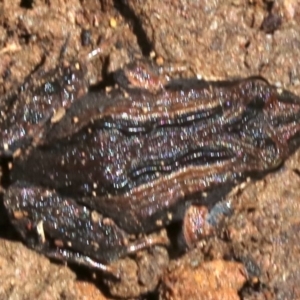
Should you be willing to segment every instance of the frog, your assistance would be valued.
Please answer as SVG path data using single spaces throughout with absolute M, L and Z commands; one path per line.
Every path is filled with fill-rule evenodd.
M 173 224 L 181 224 L 182 238 L 187 249 L 193 247 L 199 240 L 212 234 L 217 219 L 214 208 L 220 200 L 206 195 L 224 186 L 232 187 L 249 176 L 263 175 L 278 168 L 300 145 L 300 98 L 289 91 L 277 88 L 260 77 L 221 81 L 208 81 L 191 78 L 172 79 L 153 72 L 147 73 L 144 62 L 136 61 L 117 71 L 115 75 L 117 86 L 98 91 L 87 91 L 83 76 L 74 76 L 76 84 L 71 83 L 72 97 L 61 96 L 65 86 L 64 76 L 58 76 L 60 88 L 54 90 L 54 98 L 60 100 L 57 105 L 52 101 L 41 116 L 27 119 L 23 117 L 28 111 L 28 95 L 34 94 L 29 105 L 34 105 L 34 99 L 43 99 L 47 102 L 51 96 L 45 92 L 45 87 L 27 91 L 21 99 L 7 109 L 5 119 L 1 121 L 0 148 L 2 156 L 12 156 L 12 166 L 9 171 L 10 183 L 4 195 L 4 204 L 11 222 L 29 247 L 51 258 L 84 265 L 121 278 L 120 269 L 113 267 L 118 260 L 136 255 L 144 249 L 149 250 L 159 247 L 170 249 L 171 240 L 164 230 Z M 35 106 L 31 115 L 35 116 L 41 113 L 41 104 Z M 78 64 L 75 68 L 76 74 L 83 68 Z M 61 73 L 70 71 L 63 68 Z M 52 81 L 47 76 L 45 82 Z

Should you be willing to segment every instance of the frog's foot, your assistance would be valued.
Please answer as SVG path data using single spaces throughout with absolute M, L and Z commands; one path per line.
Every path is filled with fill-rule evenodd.
M 64 249 L 58 248 L 54 250 L 48 250 L 46 255 L 50 258 L 61 261 L 67 261 L 68 263 L 72 263 L 84 266 L 89 268 L 98 270 L 103 272 L 104 273 L 114 276 L 116 279 L 120 279 L 120 269 L 114 266 L 103 264 L 95 260 L 88 256 L 78 252 L 74 252 L 68 249 Z
M 168 238 L 166 230 L 161 230 L 158 235 L 157 233 L 150 234 L 137 240 L 133 242 L 129 243 L 126 250 L 127 254 L 132 254 L 136 253 L 141 250 L 149 248 L 153 246 L 158 245 L 169 246 L 170 242 L 169 238 Z
M 232 213 L 230 203 L 226 201 L 223 201 L 216 204 L 210 209 L 203 205 L 191 204 L 186 210 L 183 220 L 181 240 L 180 242 L 189 248 L 191 248 L 201 240 L 207 237 L 214 235 L 221 224 L 224 217 Z

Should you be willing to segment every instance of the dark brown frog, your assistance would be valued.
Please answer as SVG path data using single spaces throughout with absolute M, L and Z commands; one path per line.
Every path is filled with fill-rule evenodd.
M 26 92 L 26 96 L 16 97 L 6 108 L 5 117 L 1 122 L 1 150 L 4 156 L 14 152 L 13 168 L 10 173 L 11 183 L 4 197 L 4 203 L 12 222 L 29 246 L 48 256 L 79 263 L 113 272 L 107 265 L 120 258 L 155 245 L 169 245 L 167 236 L 154 234 L 172 223 L 184 221 L 183 232 L 187 244 L 191 245 L 207 231 L 201 226 L 207 216 L 205 208 L 210 209 L 215 205 L 205 195 L 216 187 L 235 184 L 248 175 L 265 173 L 278 167 L 300 144 L 300 98 L 287 91 L 278 89 L 259 77 L 232 81 L 207 82 L 194 79 L 162 80 L 150 76 L 138 65 L 138 76 L 132 78 L 130 74 L 137 74 L 122 70 L 117 73 L 123 84 L 107 92 L 87 93 L 80 98 L 86 84 L 71 85 L 75 97 L 64 98 L 65 85 L 64 81 L 59 82 L 60 86 L 55 92 L 58 102 L 49 102 L 50 96 L 42 89 Z M 35 99 L 40 99 L 50 105 L 34 104 Z M 143 85 L 129 84 L 133 82 L 147 82 Z M 124 86 L 124 78 L 129 81 Z M 28 111 L 31 117 L 25 118 Z

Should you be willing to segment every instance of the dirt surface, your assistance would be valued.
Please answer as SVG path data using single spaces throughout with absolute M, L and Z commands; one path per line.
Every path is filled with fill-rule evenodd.
M 296 0 L 279 0 L 275 2 L 259 0 L 205 1 L 168 0 L 163 1 L 61 0 L 11 1 L 5 0 L 0 2 L 0 95 L 7 93 L 21 84 L 30 74 L 54 68 L 60 60 L 68 61 L 79 60 L 88 67 L 87 78 L 91 85 L 96 85 L 111 72 L 138 57 L 151 57 L 176 76 L 195 76 L 206 79 L 229 79 L 262 74 L 270 83 L 289 89 L 300 96 L 300 3 Z M 300 299 L 299 281 L 300 253 L 298 244 L 300 207 L 300 156 L 299 151 L 280 170 L 259 181 L 249 183 L 236 189 L 228 198 L 234 208 L 234 213 L 225 222 L 223 227 L 215 237 L 200 243 L 197 249 L 186 255 L 180 260 L 172 261 L 164 276 L 159 291 L 148 297 L 166 299 Z M 88 278 L 79 272 L 74 273 L 67 266 L 55 264 L 25 247 L 12 230 L 1 208 L 0 213 L 0 299 L 107 299 L 100 294 L 99 275 L 86 282 L 78 281 L 78 278 Z M 122 298 L 126 292 L 114 284 L 115 294 Z M 88 53 L 98 48 L 99 55 L 88 59 Z M 132 286 L 138 294 L 146 291 Z M 188 288 L 182 291 L 183 281 Z M 216 284 L 222 286 L 218 294 Z M 107 296 L 107 288 L 102 288 Z M 90 282 L 97 282 L 97 286 Z
M 25 246 L 19 243 L 1 239 L 0 244 L 0 299 L 45 299 L 53 300 L 66 299 L 92 299 L 101 300 L 106 299 L 96 287 L 90 283 L 77 281 L 76 274 L 67 267 L 50 263 L 48 259 L 28 250 Z
M 240 290 L 247 281 L 247 273 L 243 265 L 243 264 L 235 262 L 227 262 L 223 260 L 216 260 L 194 264 L 199 258 L 199 253 L 195 251 L 187 256 L 179 263 L 179 261 L 175 262 L 176 266 L 172 266 L 168 269 L 174 268 L 163 278 L 163 282 L 161 286 L 161 299 L 203 299 L 207 300 L 230 299 L 234 300 L 239 298 L 237 291 Z

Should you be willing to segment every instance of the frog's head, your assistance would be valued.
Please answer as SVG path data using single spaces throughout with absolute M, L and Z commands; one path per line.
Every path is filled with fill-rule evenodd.
M 269 125 L 270 129 L 273 133 L 274 139 L 278 141 L 278 143 L 282 145 L 282 147 L 286 147 L 286 155 L 288 155 L 295 151 L 300 145 L 300 97 L 299 97 L 288 91 L 273 87 L 269 95 L 266 99 L 264 107 L 264 114 Z
M 276 168 L 293 152 L 300 146 L 300 97 L 290 92 L 271 85 L 265 80 L 258 77 L 252 77 L 240 81 L 234 86 L 229 88 L 235 89 L 235 106 L 225 121 L 230 124 L 227 130 L 230 135 L 234 136 L 244 162 L 252 165 L 252 170 L 263 171 Z

